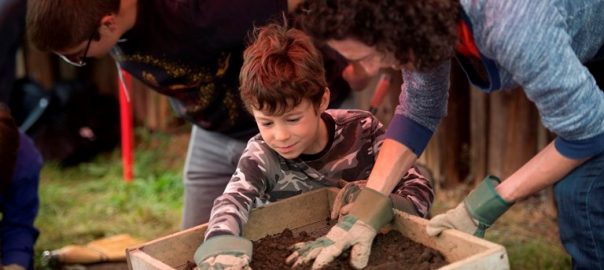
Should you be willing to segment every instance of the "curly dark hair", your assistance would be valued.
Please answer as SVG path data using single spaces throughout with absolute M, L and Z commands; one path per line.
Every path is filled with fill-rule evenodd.
M 319 41 L 354 39 L 374 48 L 383 53 L 392 53 L 401 65 L 411 63 L 416 69 L 423 70 L 429 69 L 452 57 L 457 40 L 457 23 L 459 16 L 459 0 L 376 0 L 372 1 L 364 0 L 308 0 L 297 8 L 296 13 L 297 24 L 309 34 Z

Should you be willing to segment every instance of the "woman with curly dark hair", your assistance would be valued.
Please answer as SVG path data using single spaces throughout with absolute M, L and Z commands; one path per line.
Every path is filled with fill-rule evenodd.
M 375 0 L 307 0 L 298 10 L 300 25 L 312 36 L 325 42 L 349 60 L 357 63 L 371 73 L 385 67 L 402 68 L 403 83 L 399 103 L 374 168 L 368 179 L 367 188 L 377 190 L 385 196 L 391 192 L 394 184 L 423 151 L 439 122 L 446 113 L 451 58 L 456 57 L 472 84 L 485 92 L 522 87 L 528 98 L 536 104 L 544 126 L 559 136 L 533 158 L 504 181 L 490 175 L 455 208 L 433 218 L 426 227 L 429 235 L 437 235 L 449 227 L 484 237 L 485 230 L 515 202 L 554 184 L 561 240 L 572 259 L 574 269 L 604 269 L 604 123 L 604 93 L 583 63 L 604 59 L 604 0 L 511 1 L 491 0 Z M 388 222 L 389 206 L 383 204 L 361 215 L 350 215 L 319 240 L 299 244 L 289 260 L 298 263 L 314 260 L 313 269 L 326 265 L 344 249 L 352 245 L 351 264 L 357 268 L 365 267 L 374 235 L 358 233 L 360 226 L 378 228 Z
M 324 5 L 325 1 L 310 1 L 298 9 L 301 26 L 317 40 L 326 42 L 336 49 L 341 46 L 346 46 L 339 41 L 355 40 L 365 46 L 375 48 L 376 52 L 373 59 L 348 59 L 353 61 L 357 60 L 373 60 L 374 64 L 381 56 L 390 67 L 412 62 L 417 69 L 428 69 L 450 59 L 453 55 L 457 37 L 458 1 L 444 1 L 440 0 L 418 1 L 412 0 L 394 1 L 373 1 L 353 0 L 342 2 L 346 4 L 335 8 L 331 4 L 339 1 L 329 1 Z

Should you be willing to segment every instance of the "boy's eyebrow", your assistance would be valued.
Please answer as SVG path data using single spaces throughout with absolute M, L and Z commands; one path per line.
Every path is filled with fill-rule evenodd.
M 303 111 L 305 110 L 299 109 L 295 111 L 289 111 L 283 114 L 285 116 L 286 116 L 297 114 L 301 114 L 305 112 Z
M 266 117 L 260 116 L 255 116 L 256 121 L 257 120 L 267 121 L 267 120 L 269 121 L 272 120 Z

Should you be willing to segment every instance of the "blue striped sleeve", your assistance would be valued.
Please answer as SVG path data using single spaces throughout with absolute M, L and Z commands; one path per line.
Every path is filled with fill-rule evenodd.
M 591 138 L 580 140 L 567 140 L 561 137 L 557 137 L 555 140 L 555 145 L 557 150 L 564 156 L 568 158 L 575 159 L 580 159 L 590 157 L 598 154 L 604 152 L 604 132 Z
M 403 115 L 399 114 L 395 114 L 386 133 L 386 137 L 397 141 L 403 144 L 409 148 L 419 157 L 424 150 L 433 134 L 431 130 L 423 126 Z

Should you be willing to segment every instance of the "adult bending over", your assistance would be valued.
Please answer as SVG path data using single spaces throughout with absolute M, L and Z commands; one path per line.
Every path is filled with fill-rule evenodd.
M 437 235 L 446 228 L 454 228 L 480 236 L 512 203 L 554 184 L 561 241 L 572 257 L 573 269 L 604 269 L 604 110 L 604 94 L 583 63 L 604 58 L 604 20 L 604 2 L 594 0 L 520 1 L 478 0 L 428 0 L 424 1 L 394 0 L 365 1 L 361 0 L 310 0 L 299 9 L 303 28 L 314 37 L 325 42 L 351 61 L 356 61 L 371 73 L 382 67 L 401 67 L 404 80 L 398 106 L 373 170 L 368 179 L 367 187 L 388 195 L 400 177 L 422 152 L 446 111 L 450 65 L 453 58 L 457 58 L 472 83 L 486 92 L 520 86 L 530 100 L 536 104 L 545 127 L 559 136 L 524 165 L 501 183 L 494 177 L 488 177 L 454 209 L 433 218 L 428 224 L 428 234 Z M 297 253 L 302 261 L 315 259 L 314 268 L 320 268 L 339 254 L 342 249 L 359 242 L 364 236 L 350 234 L 345 241 L 323 241 L 319 251 Z M 375 207 L 374 216 L 387 215 L 387 210 Z M 356 223 L 367 222 L 361 218 Z M 330 231 L 326 237 L 332 240 Z

